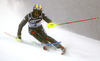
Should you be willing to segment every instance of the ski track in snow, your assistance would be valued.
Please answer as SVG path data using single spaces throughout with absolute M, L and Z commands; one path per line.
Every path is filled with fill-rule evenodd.
M 50 29 L 49 29 L 45 26 L 48 24 L 43 21 L 43 25 L 47 34 L 51 36 L 58 41 L 62 41 L 62 43 L 61 44 L 65 46 L 67 50 L 65 55 L 61 55 L 61 50 L 57 49 L 59 50 L 53 50 L 53 49 L 46 51 L 43 50 L 42 47 L 37 46 L 28 44 L 21 43 L 19 42 L 15 42 L 13 38 L 8 36 L 9 35 L 4 34 L 4 32 L 7 32 L 15 36 L 16 36 L 18 27 L 18 25 L 23 18 L 18 17 L 15 12 L 14 12 L 9 9 L 5 8 L 6 9 L 8 10 L 4 12 L 3 11 L 2 9 L 1 12 L 0 17 L 1 15 L 0 22 L 1 22 L 0 25 L 0 30 L 1 28 L 0 33 L 0 61 L 34 61 L 34 60 L 38 61 L 42 60 L 40 61 L 100 61 L 100 52 L 99 54 L 100 50 L 100 41 L 85 37 L 85 36 L 78 35 L 76 34 L 62 29 L 58 27 L 60 26 Z M 29 36 L 27 25 L 25 25 L 22 31 L 22 39 L 29 43 L 33 43 L 31 42 L 34 41 L 38 42 L 35 38 L 30 35 Z M 7 16 L 4 15 L 7 14 Z M 11 15 L 8 15 L 9 14 Z

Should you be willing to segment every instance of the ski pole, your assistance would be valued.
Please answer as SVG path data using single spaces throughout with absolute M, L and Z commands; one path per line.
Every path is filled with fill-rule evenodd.
M 16 37 L 6 32 L 3 32 L 6 34 L 14 38 L 16 38 Z
M 65 23 L 57 24 L 59 25 L 68 24 L 80 22 L 91 20 L 98 19 L 100 18 L 98 17 L 94 18 L 93 18 L 82 20 L 74 21 Z
M 48 28 L 52 28 L 59 25 L 69 24 L 74 23 L 86 21 L 90 20 L 99 19 L 99 17 L 95 17 L 97 18 L 93 18 L 81 20 L 69 22 L 58 24 L 56 24 L 52 23 L 48 24 Z
M 20 41 L 22 40 L 6 32 L 3 32 L 6 34 L 14 38 L 15 38 L 16 41 Z

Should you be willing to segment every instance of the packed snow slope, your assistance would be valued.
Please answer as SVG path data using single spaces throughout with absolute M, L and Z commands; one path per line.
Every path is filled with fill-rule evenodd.
M 99 54 L 100 50 L 100 41 L 88 38 L 84 36 L 79 35 L 66 30 L 64 30 L 60 28 L 59 27 L 59 26 L 54 28 L 48 29 L 47 27 L 47 23 L 43 21 L 44 22 L 42 22 L 46 32 L 47 32 L 48 36 L 49 35 L 58 41 L 62 41 L 62 43 L 61 44 L 66 47 L 67 50 L 65 55 L 61 55 L 61 50 L 57 49 L 55 50 L 51 49 L 47 51 L 44 51 L 41 46 L 31 45 L 32 41 L 34 41 L 38 42 L 35 38 L 30 35 L 29 36 L 28 29 L 27 23 L 24 27 L 22 31 L 22 39 L 26 42 L 31 44 L 26 44 L 15 41 L 13 38 L 5 34 L 4 32 L 6 32 L 10 34 L 15 36 L 17 35 L 18 25 L 23 18 L 20 18 L 17 14 L 6 7 L 2 7 L 4 6 L 0 7 L 1 10 L 0 11 L 0 61 L 41 61 L 39 60 L 44 61 L 100 61 L 100 52 Z M 2 8 L 6 9 L 5 10 L 1 9 Z

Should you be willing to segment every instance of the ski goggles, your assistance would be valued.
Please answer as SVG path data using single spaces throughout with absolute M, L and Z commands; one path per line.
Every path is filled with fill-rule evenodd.
M 40 14 L 42 11 L 40 10 L 35 10 L 32 12 Z

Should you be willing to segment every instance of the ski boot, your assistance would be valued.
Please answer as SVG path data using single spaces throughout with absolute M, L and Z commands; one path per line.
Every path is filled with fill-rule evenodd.
M 62 51 L 61 55 L 65 54 L 66 50 L 62 45 L 61 49 Z
M 44 48 L 42 49 L 47 50 L 47 48 L 53 47 L 51 46 L 53 45 L 46 45 L 42 47 Z M 49 42 L 47 42 L 47 44 L 51 43 Z
M 42 47 L 44 48 L 42 49 L 47 50 L 47 47 L 45 46 Z

